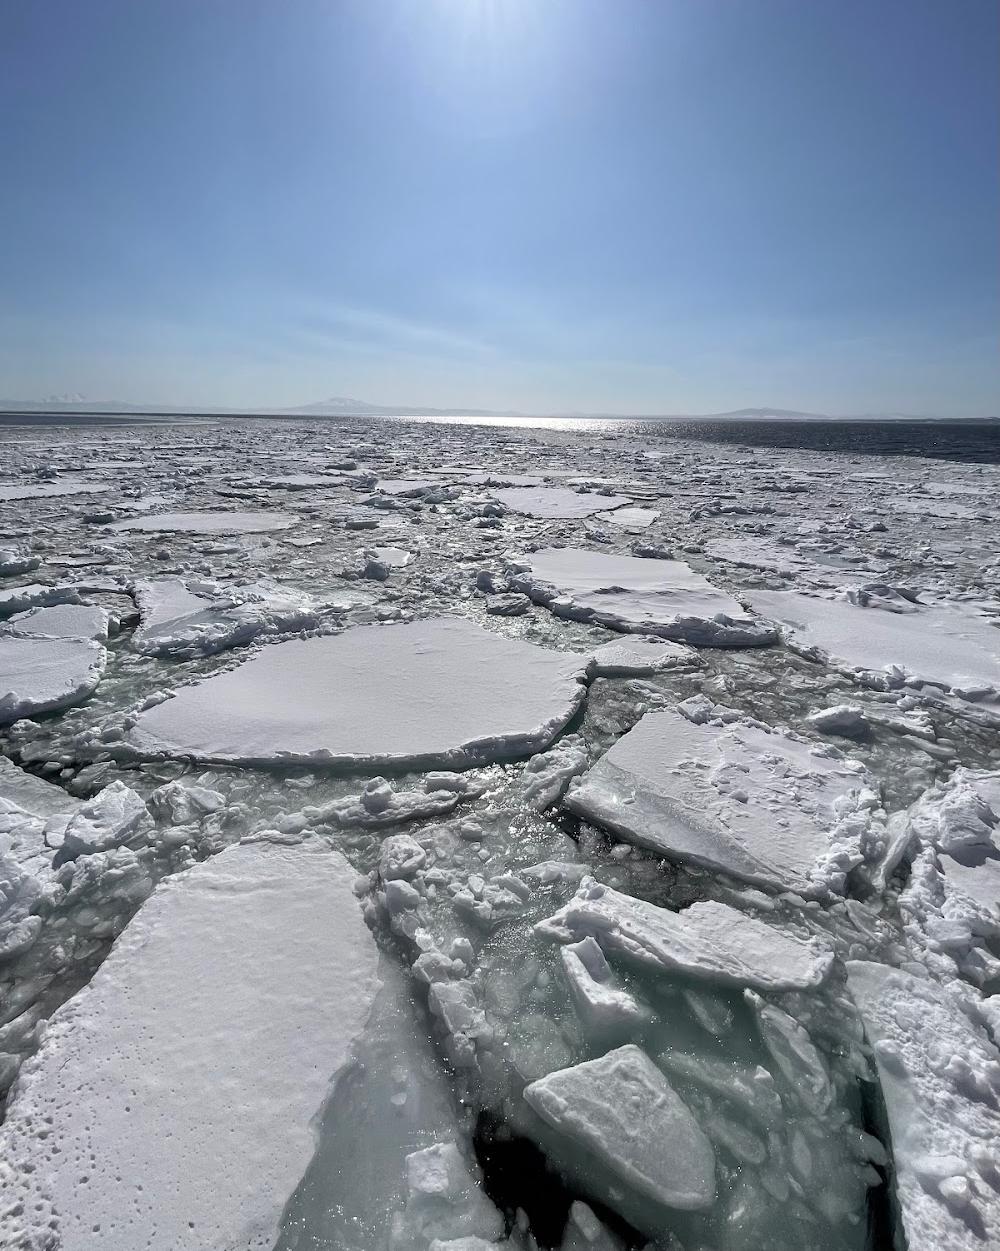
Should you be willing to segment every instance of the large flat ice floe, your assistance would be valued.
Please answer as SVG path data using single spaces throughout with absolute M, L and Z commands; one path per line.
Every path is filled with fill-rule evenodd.
M 593 622 L 618 631 L 652 634 L 678 641 L 709 646 L 753 646 L 773 642 L 777 635 L 770 623 L 753 617 L 731 596 L 717 588 L 683 561 L 632 557 L 569 547 L 547 548 L 516 558 L 511 564 L 514 586 L 561 617 Z
M 594 937 L 604 952 L 655 972 L 685 975 L 721 984 L 773 991 L 810 989 L 822 984 L 832 968 L 833 956 L 815 941 L 805 941 L 716 901 L 699 901 L 677 913 L 617 891 L 586 877 L 569 903 L 536 926 L 538 934 L 567 944 Z
M 277 512 L 206 511 L 165 513 L 133 518 L 114 523 L 111 528 L 117 530 L 214 534 L 219 533 L 249 533 L 268 532 L 285 529 L 297 523 L 297 517 Z
M 51 1018 L 41 1050 L 23 1066 L 0 1137 L 0 1170 L 4 1200 L 0 1214 L 0 1245 L 31 1251 L 103 1251 L 141 1247 L 151 1251 L 203 1251 L 208 1247 L 268 1251 L 275 1244 L 282 1212 L 313 1154 L 316 1120 L 334 1081 L 350 1062 L 352 1042 L 363 1030 L 378 986 L 376 950 L 351 891 L 354 872 L 338 853 L 308 843 L 288 848 L 263 842 L 233 847 L 162 884 L 132 921 L 91 983 Z
M 648 713 L 602 757 L 564 801 L 566 807 L 632 843 L 665 856 L 768 887 L 806 892 L 843 889 L 846 874 L 866 859 L 876 860 L 885 843 L 884 815 L 878 803 L 875 782 L 861 765 L 792 737 L 746 722 L 694 724 L 677 711 L 656 711 Z
M 956 694 L 975 697 L 1000 692 L 1000 630 L 985 617 L 964 607 L 916 607 L 910 612 L 893 612 L 877 607 L 862 607 L 845 599 L 827 599 L 780 591 L 751 591 L 747 597 L 755 610 L 781 625 L 793 643 L 805 649 L 815 649 L 840 668 L 862 675 L 872 674 L 896 686 L 908 679 L 943 686 Z
M 355 627 L 337 635 L 295 640 L 266 647 L 236 668 L 180 690 L 175 697 L 141 714 L 128 740 L 140 754 L 250 763 L 297 762 L 345 765 L 451 767 L 534 754 L 548 745 L 584 701 L 588 656 L 556 652 L 489 632 L 460 617 L 439 618 L 403 623 Z
M 965 1016 L 958 1002 L 936 983 L 873 962 L 848 962 L 848 986 L 859 1008 L 875 1057 L 889 1121 L 902 1222 L 909 1251 L 980 1251 L 1000 1245 L 1000 1190 L 997 1163 L 1000 1158 L 1000 1112 L 996 1109 L 1000 1084 L 1000 1055 L 981 1029 Z
M 7 634 L 0 636 L 0 726 L 24 717 L 61 709 L 81 702 L 95 690 L 101 680 L 108 653 L 102 645 L 90 639 L 26 636 Z
M 558 1141 L 572 1169 L 573 1152 L 583 1149 L 630 1187 L 665 1207 L 686 1210 L 706 1209 L 716 1197 L 715 1160 L 714 1149 L 693 1115 L 660 1070 L 637 1045 L 625 1045 L 599 1058 L 548 1074 L 524 1088 L 524 1099 L 559 1135 Z

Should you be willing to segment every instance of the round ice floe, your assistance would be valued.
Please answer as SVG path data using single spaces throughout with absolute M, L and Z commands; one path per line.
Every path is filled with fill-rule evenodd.
M 295 516 L 274 512 L 205 511 L 155 514 L 150 516 L 132 518 L 116 523 L 112 528 L 118 530 L 133 530 L 159 532 L 213 533 L 244 533 L 267 532 L 289 528 L 299 520 Z
M 573 715 L 584 698 L 585 656 L 558 653 L 489 632 L 462 618 L 436 618 L 417 622 L 355 627 L 338 635 L 308 638 L 265 648 L 240 666 L 179 691 L 176 697 L 141 714 L 129 740 L 139 754 L 251 763 L 304 762 L 346 765 L 455 766 L 526 755 L 544 748 Z

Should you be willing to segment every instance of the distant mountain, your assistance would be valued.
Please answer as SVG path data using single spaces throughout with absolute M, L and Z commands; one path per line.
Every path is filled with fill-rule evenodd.
M 519 418 L 525 415 L 514 411 L 468 408 L 441 408 L 395 404 L 377 404 L 349 397 L 333 397 L 315 403 L 291 408 L 263 407 L 232 408 L 159 405 L 108 400 L 88 400 L 77 393 L 38 400 L 0 400 L 0 413 L 91 414 L 181 417 L 186 416 L 230 417 L 247 416 L 299 417 L 306 418 L 370 416 L 479 417 Z M 835 416 L 769 407 L 750 407 L 713 414 L 636 414 L 570 412 L 534 415 L 584 419 L 614 419 L 681 421 L 746 421 L 769 420 L 810 421 L 849 420 L 885 421 L 894 420 L 942 420 L 938 418 L 896 413 Z M 994 421 L 997 417 L 982 417 L 974 420 Z

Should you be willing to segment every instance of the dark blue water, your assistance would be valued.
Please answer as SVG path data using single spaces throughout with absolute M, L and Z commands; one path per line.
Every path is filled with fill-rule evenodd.
M 866 455 L 903 455 L 969 462 L 1000 463 L 1000 420 L 852 421 L 813 420 L 699 420 L 678 422 L 668 421 L 643 423 L 643 434 L 654 440 L 681 438 L 768 448 L 789 448 Z

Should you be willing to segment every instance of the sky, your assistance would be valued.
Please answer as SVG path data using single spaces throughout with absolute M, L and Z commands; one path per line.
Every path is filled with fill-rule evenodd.
M 0 0 L 0 398 L 25 400 L 65 394 L 168 405 L 288 407 L 339 395 L 386 403 L 551 412 L 699 413 L 762 405 L 829 413 L 1000 414 L 1000 59 L 1000 5 L 984 0 Z

